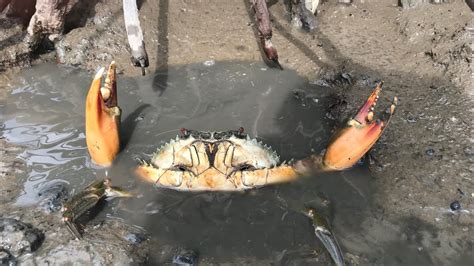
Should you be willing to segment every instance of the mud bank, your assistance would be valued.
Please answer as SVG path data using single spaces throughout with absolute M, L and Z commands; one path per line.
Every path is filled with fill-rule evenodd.
M 374 176 L 370 193 L 374 203 L 368 212 L 376 214 L 365 220 L 365 213 L 360 214 L 360 227 L 374 229 L 364 236 L 353 235 L 354 229 L 348 226 L 343 215 L 332 221 L 337 234 L 341 235 L 347 261 L 354 265 L 404 263 L 444 265 L 467 265 L 474 260 L 472 233 L 474 222 L 473 142 L 472 107 L 474 95 L 472 61 L 474 31 L 473 14 L 463 1 L 405 9 L 398 7 L 396 1 L 355 1 L 351 6 L 323 3 L 318 14 L 319 28 L 313 33 L 302 32 L 289 24 L 285 7 L 281 1 L 271 5 L 274 29 L 273 42 L 279 52 L 281 65 L 306 79 L 307 83 L 327 86 L 325 92 L 335 95 L 332 103 L 324 106 L 329 114 L 328 123 L 334 128 L 356 111 L 371 85 L 379 79 L 385 82 L 381 104 L 387 103 L 395 94 L 400 100 L 399 109 L 384 135 L 372 151 L 369 163 Z M 169 86 L 166 80 L 170 67 L 210 61 L 262 61 L 253 31 L 247 5 L 242 1 L 207 1 L 195 3 L 163 1 L 144 1 L 141 6 L 141 19 L 151 64 L 146 75 L 152 75 L 156 88 Z M 1 155 L 0 192 L 0 212 L 3 218 L 15 218 L 41 230 L 46 238 L 35 254 L 21 257 L 21 261 L 34 263 L 45 262 L 51 257 L 55 263 L 69 256 L 83 257 L 90 261 L 129 263 L 146 261 L 150 245 L 156 248 L 160 243 L 141 242 L 138 246 L 130 244 L 126 238 L 111 233 L 122 228 L 125 235 L 136 230 L 128 225 L 98 225 L 93 232 L 100 232 L 89 240 L 71 241 L 67 231 L 57 229 L 61 226 L 59 214 L 46 214 L 35 207 L 19 207 L 11 205 L 22 191 L 16 176 L 29 169 L 18 155 L 25 148 L 0 139 Z M 140 70 L 131 66 L 119 0 L 97 2 L 83 27 L 73 29 L 66 34 L 61 44 L 66 52 L 61 59 L 64 64 L 91 71 L 116 60 L 122 77 L 140 75 Z M 21 26 L 1 20 L 0 59 L 7 58 L 12 65 L 22 66 L 57 61 L 56 55 L 46 47 L 43 54 L 31 59 L 26 47 L 19 43 L 23 35 Z M 21 68 L 6 69 L 0 75 L 0 110 L 5 107 L 16 74 Z M 367 253 L 363 243 L 376 239 L 384 247 L 373 251 L 380 256 L 379 260 Z M 163 247 L 163 261 L 169 260 L 179 247 Z M 278 262 L 277 255 L 274 260 L 268 258 L 251 261 L 233 257 L 230 262 Z M 96 243 L 121 239 L 115 247 L 107 249 Z M 462 210 L 452 212 L 449 205 L 457 199 Z M 315 99 L 314 93 L 306 91 L 299 99 Z M 338 208 L 352 208 L 342 198 Z M 390 242 L 395 235 L 402 235 L 404 241 Z M 280 261 L 293 256 L 281 252 Z M 327 194 L 338 194 L 327 184 Z M 130 257 L 118 256 L 114 249 Z M 203 258 L 204 262 L 213 262 L 212 258 Z M 357 183 L 354 190 L 361 190 L 367 195 Z

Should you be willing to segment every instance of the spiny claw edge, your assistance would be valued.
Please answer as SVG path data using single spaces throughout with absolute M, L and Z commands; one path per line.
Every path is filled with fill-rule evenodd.
M 325 170 L 343 170 L 351 167 L 368 152 L 380 137 L 390 121 L 395 111 L 399 99 L 395 97 L 390 107 L 390 117 L 385 121 L 374 119 L 374 111 L 383 83 L 379 82 L 376 87 L 363 105 L 353 119 L 349 120 L 346 126 L 335 133 L 330 142 L 323 158 L 323 165 Z

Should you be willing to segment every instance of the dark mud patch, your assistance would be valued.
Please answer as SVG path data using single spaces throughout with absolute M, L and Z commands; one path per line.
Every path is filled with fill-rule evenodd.
M 33 252 L 37 250 L 41 245 L 44 239 L 44 235 L 41 231 L 29 224 L 24 223 L 18 220 L 10 218 L 0 218 L 0 243 L 2 250 L 14 258 L 20 256 L 24 254 Z

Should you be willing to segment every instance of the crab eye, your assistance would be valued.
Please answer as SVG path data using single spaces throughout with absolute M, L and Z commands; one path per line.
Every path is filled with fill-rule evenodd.
M 184 172 L 189 170 L 187 166 L 183 165 L 176 165 L 172 168 L 174 168 L 173 170 Z
M 240 171 L 252 171 L 257 169 L 252 165 L 248 164 L 240 164 L 242 165 L 238 165 L 237 168 Z

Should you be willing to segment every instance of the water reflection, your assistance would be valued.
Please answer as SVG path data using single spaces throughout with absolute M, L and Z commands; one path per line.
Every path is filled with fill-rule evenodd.
M 84 90 L 81 86 L 79 75 L 70 75 L 73 70 L 59 71 L 54 66 L 43 66 L 26 71 L 16 79 L 11 95 L 8 99 L 1 117 L 2 125 L 1 135 L 6 141 L 27 147 L 18 157 L 24 161 L 29 171 L 19 178 L 24 187 L 23 192 L 17 199 L 17 205 L 27 205 L 36 203 L 38 199 L 38 191 L 50 180 L 62 180 L 69 182 L 68 176 L 74 176 L 75 172 L 87 168 L 89 159 L 85 152 L 84 141 L 82 112 L 83 104 L 76 98 L 81 98 Z M 66 77 L 71 77 L 71 82 L 64 83 Z

